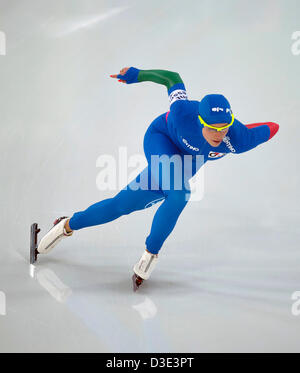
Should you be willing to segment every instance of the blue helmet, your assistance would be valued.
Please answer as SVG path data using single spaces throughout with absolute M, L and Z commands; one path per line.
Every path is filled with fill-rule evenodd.
M 227 99 L 223 95 L 219 94 L 209 94 L 202 99 L 199 104 L 199 114 L 204 121 L 208 124 L 225 123 L 231 123 L 232 119 L 232 111 L 229 103 Z

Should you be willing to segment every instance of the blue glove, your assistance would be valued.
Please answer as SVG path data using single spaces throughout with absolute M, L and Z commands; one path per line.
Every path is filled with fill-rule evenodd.
M 138 75 L 140 70 L 136 68 L 132 67 L 130 67 L 124 75 L 118 74 L 117 77 L 118 78 L 122 80 L 125 80 L 127 84 L 138 83 Z

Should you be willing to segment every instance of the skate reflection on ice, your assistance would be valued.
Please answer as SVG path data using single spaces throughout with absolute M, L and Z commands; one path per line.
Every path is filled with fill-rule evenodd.
M 153 301 L 148 297 L 146 297 L 143 302 L 140 303 L 136 305 L 132 305 L 132 308 L 136 310 L 140 315 L 143 320 L 148 319 L 154 318 L 156 316 L 157 312 L 157 308 Z
M 99 290 L 86 292 L 76 291 L 72 291 L 70 287 L 63 283 L 53 270 L 45 267 L 40 268 L 34 265 L 30 265 L 30 276 L 34 279 L 57 301 L 66 305 L 71 312 L 81 319 L 84 323 L 99 339 L 106 346 L 106 350 L 112 352 L 169 352 L 171 347 L 166 337 L 162 332 L 162 328 L 158 319 L 157 320 L 158 309 L 154 302 L 148 297 L 143 297 L 141 302 L 136 304 L 136 296 L 135 299 L 135 304 L 130 303 L 132 300 L 126 296 L 119 302 L 110 302 L 100 297 Z M 129 318 L 133 313 L 136 315 L 134 325 L 135 325 L 139 318 L 141 328 L 138 333 L 134 327 L 130 327 L 120 316 L 120 306 L 123 306 L 123 313 L 127 314 Z
M 61 303 L 65 303 L 68 298 L 72 293 L 72 290 L 60 280 L 58 276 L 51 270 L 47 268 L 38 269 L 34 265 L 30 264 L 30 276 L 38 281 L 41 286 L 57 301 Z
M 32 264 L 30 264 L 29 267 L 29 273 L 30 277 L 34 278 L 35 272 L 35 266 Z
M 102 302 L 98 294 L 87 294 L 79 292 L 72 292 L 71 288 L 63 283 L 55 273 L 50 268 L 39 268 L 31 264 L 30 269 L 30 275 L 33 279 L 37 280 L 42 287 L 57 301 L 66 304 L 70 311 L 82 320 L 88 328 L 94 332 L 98 336 L 99 340 L 105 343 L 109 351 L 116 352 L 126 352 L 131 351 L 130 348 L 135 348 L 137 336 L 134 331 L 124 325 L 122 321 L 118 319 L 118 310 L 107 306 L 105 302 Z
M 158 313 L 158 309 L 154 301 L 147 296 L 141 303 L 135 304 L 131 306 L 135 311 L 137 311 L 142 320 L 143 339 L 141 339 L 142 345 L 141 350 L 149 353 L 162 352 L 168 352 L 173 349 L 168 340 L 167 336 L 163 333 L 163 329 L 158 318 L 156 317 Z

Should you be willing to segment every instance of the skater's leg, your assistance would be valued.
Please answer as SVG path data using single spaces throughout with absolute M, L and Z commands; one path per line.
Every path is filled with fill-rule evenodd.
M 114 220 L 124 215 L 129 214 L 135 211 L 143 209 L 150 206 L 152 201 L 154 203 L 164 198 L 164 194 L 159 190 L 153 190 L 155 191 L 138 189 L 136 190 L 132 189 L 133 184 L 137 184 L 141 176 L 148 173 L 148 168 L 145 168 L 137 177 L 137 178 L 119 192 L 115 197 L 103 200 L 92 205 L 83 211 L 77 212 L 73 215 L 69 222 L 69 226 L 71 230 L 78 230 L 87 227 L 103 224 Z
M 149 252 L 153 254 L 157 254 L 164 242 L 173 230 L 180 215 L 187 203 L 190 197 L 190 192 L 188 180 L 195 172 L 195 165 L 191 167 L 186 167 L 190 165 L 185 162 L 183 155 L 175 145 L 167 136 L 162 133 L 154 131 L 150 131 L 145 135 L 144 144 L 144 149 L 153 178 L 155 179 L 166 198 L 156 212 L 152 223 L 150 235 L 146 238 L 146 247 Z M 163 166 L 160 164 L 153 162 L 153 155 L 157 155 L 160 157 L 165 156 L 169 157 L 169 160 L 174 159 L 174 164 L 172 161 Z M 176 160 L 175 155 L 179 161 L 176 164 Z M 166 188 L 163 184 L 168 184 Z
M 190 190 L 169 190 L 164 192 L 166 196 L 165 200 L 157 210 L 153 219 L 150 233 L 146 240 L 146 250 L 140 259 L 135 265 L 133 269 L 134 270 L 134 274 L 132 278 L 134 291 L 136 291 L 142 283 L 143 281 L 149 278 L 157 263 L 158 257 L 158 253 L 167 238 L 173 230 L 182 211 L 188 202 L 190 195 Z
M 144 280 L 147 280 L 150 276 L 157 263 L 157 255 L 163 244 L 174 228 L 179 217 L 182 211 L 186 205 L 190 196 L 189 190 L 171 190 L 165 191 L 166 197 L 164 201 L 156 212 L 152 224 L 150 233 L 146 240 L 146 250 L 140 259 L 135 265 L 133 269 L 135 274 L 132 276 L 134 292 L 137 290 Z
M 151 177 L 159 187 L 166 199 L 157 210 L 153 220 L 150 233 L 146 240 L 146 249 L 139 261 L 134 265 L 133 285 L 133 289 L 136 291 L 143 281 L 149 278 L 157 263 L 158 253 L 167 238 L 173 230 L 180 215 L 187 203 L 190 197 L 190 191 L 189 180 L 197 170 L 194 164 L 186 164 L 183 155 L 170 138 L 160 131 L 152 131 L 150 127 L 145 136 L 144 141 L 144 148 L 148 163 L 149 170 Z M 153 162 L 153 155 L 161 159 Z
M 147 166 L 128 186 L 124 188 L 114 197 L 99 202 L 91 206 L 84 211 L 75 213 L 71 219 L 67 217 L 62 217 L 56 220 L 53 227 L 48 232 L 41 240 L 37 249 L 38 253 L 46 254 L 62 239 L 73 234 L 73 230 L 77 230 L 82 228 L 106 223 L 126 214 L 149 207 L 155 203 L 165 198 L 162 192 L 158 190 L 152 191 L 146 188 L 142 189 L 138 187 L 141 179 L 144 180 L 149 171 Z
M 150 233 L 146 240 L 146 247 L 149 252 L 153 254 L 157 254 L 161 248 L 163 244 L 167 238 L 173 230 L 177 222 L 180 215 L 188 202 L 189 196 L 189 192 L 181 191 L 169 191 L 166 196 L 165 200 L 157 210 L 153 219 Z

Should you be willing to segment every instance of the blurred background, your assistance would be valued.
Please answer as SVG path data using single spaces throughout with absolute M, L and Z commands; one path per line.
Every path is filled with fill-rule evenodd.
M 299 88 L 300 48 L 300 4 L 297 0 L 224 1 L 134 0 L 0 0 L 0 51 L 0 71 L 1 211 L 0 290 L 6 297 L 6 310 L 0 316 L 0 352 L 299 352 L 300 317 L 292 313 L 292 294 L 300 288 L 299 218 L 300 210 L 298 138 L 300 134 L 300 92 Z M 37 222 L 42 230 L 40 236 L 48 231 L 57 217 L 83 210 L 95 202 L 111 197 L 119 191 L 100 191 L 95 182 L 100 170 L 96 166 L 97 157 L 108 153 L 118 159 L 119 147 L 127 147 L 128 155 L 143 154 L 143 135 L 153 119 L 169 109 L 165 87 L 154 84 L 124 85 L 108 77 L 127 65 L 145 69 L 164 69 L 179 72 L 186 85 L 189 99 L 198 100 L 208 93 L 223 93 L 230 102 L 236 117 L 244 124 L 271 121 L 281 125 L 278 134 L 270 141 L 249 152 L 239 155 L 233 154 L 204 166 L 204 198 L 188 205 L 161 251 L 159 263 L 151 278 L 137 294 L 132 293 L 130 277 L 134 263 L 140 258 L 157 206 L 119 219 L 109 224 L 83 229 L 64 241 L 48 255 L 41 258 L 35 267 L 29 267 L 29 230 L 32 223 Z

